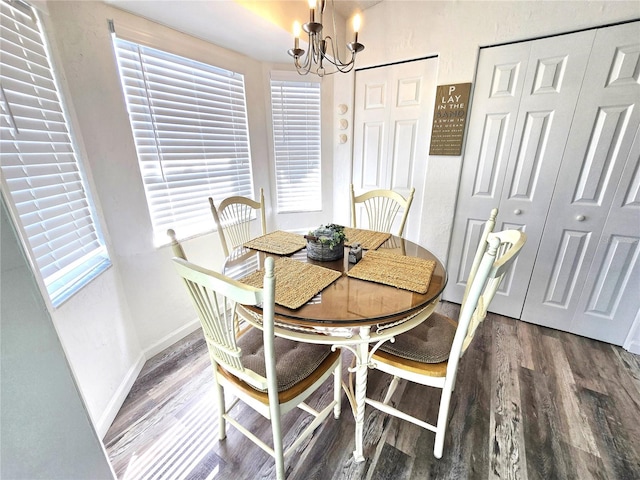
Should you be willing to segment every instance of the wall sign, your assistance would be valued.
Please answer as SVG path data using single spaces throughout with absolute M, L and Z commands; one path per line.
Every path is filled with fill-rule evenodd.
M 460 84 L 442 85 L 437 87 L 436 100 L 434 110 L 432 130 L 429 155 L 444 155 L 459 156 L 462 152 L 462 144 L 466 123 L 471 83 L 464 83 Z

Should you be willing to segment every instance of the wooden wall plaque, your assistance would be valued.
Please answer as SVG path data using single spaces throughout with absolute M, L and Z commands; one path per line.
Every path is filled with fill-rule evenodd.
M 429 155 L 442 155 L 459 156 L 462 152 L 462 145 L 467 118 L 471 83 L 464 83 L 460 84 L 442 85 L 437 87 Z

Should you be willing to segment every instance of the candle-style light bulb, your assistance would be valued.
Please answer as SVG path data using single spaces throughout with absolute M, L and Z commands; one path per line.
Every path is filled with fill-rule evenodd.
M 301 26 L 299 22 L 298 21 L 294 21 L 293 26 L 294 44 L 294 48 L 297 49 L 299 48 L 299 39 L 301 32 Z
M 316 5 L 316 0 L 308 0 L 308 2 L 310 10 L 310 23 L 314 23 L 315 21 L 315 16 L 314 16 Z
M 359 14 L 356 14 L 353 19 L 353 28 L 355 35 L 355 40 L 354 40 L 357 44 L 358 40 L 358 34 L 361 24 L 361 18 Z
M 358 33 L 361 25 L 361 18 L 359 14 L 356 14 L 353 19 L 353 28 L 354 32 Z

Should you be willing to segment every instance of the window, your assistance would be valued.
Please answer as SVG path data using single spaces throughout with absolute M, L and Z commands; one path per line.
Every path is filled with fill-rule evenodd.
M 244 77 L 240 74 L 114 37 L 123 89 L 127 104 L 156 244 L 167 243 L 166 229 L 174 228 L 181 238 L 213 230 L 213 220 L 207 198 L 211 196 L 216 202 L 233 195 L 251 196 L 253 192 L 244 84 Z
M 109 266 L 110 262 L 104 243 L 98 231 L 71 137 L 68 121 L 59 94 L 44 38 L 34 10 L 23 2 L 16 0 L 11 3 L 1 2 L 0 95 L 1 117 L 0 132 L 1 138 L 0 159 L 3 189 L 9 192 L 14 212 L 18 217 L 33 260 L 42 277 L 53 305 L 57 306 Z
M 277 199 L 278 212 L 320 211 L 322 207 L 321 186 L 321 151 L 320 82 L 279 79 L 276 74 L 271 77 L 271 94 Z

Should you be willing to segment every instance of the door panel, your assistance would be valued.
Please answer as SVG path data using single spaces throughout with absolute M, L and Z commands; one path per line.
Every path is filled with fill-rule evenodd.
M 638 146 L 640 87 L 638 80 L 640 69 L 640 23 L 635 23 L 598 30 L 575 115 L 551 204 L 523 313 L 523 320 L 622 345 L 638 308 L 637 291 L 638 265 L 639 212 L 635 202 L 634 186 L 637 182 Z
M 609 213 L 584 286 L 583 292 L 572 320 L 570 331 L 618 345 L 622 345 L 640 308 L 640 224 L 640 127 L 637 132 Z
M 426 171 L 426 161 L 436 85 L 437 58 L 357 71 L 354 111 L 353 182 L 356 194 L 378 188 L 393 189 L 406 197 L 413 186 L 417 189 L 408 219 L 405 233 L 408 238 L 417 240 L 418 236 Z M 360 221 L 362 214 L 358 211 L 358 225 L 367 226 Z
M 568 302 L 572 295 L 576 285 L 577 273 L 583 262 L 586 249 L 590 242 L 591 232 L 585 231 L 581 231 L 563 230 L 561 236 L 555 256 L 552 264 L 553 268 L 546 285 L 543 303 L 552 306 L 558 307 L 566 310 L 568 306 Z
M 516 318 L 520 318 L 539 242 L 543 231 L 549 205 L 588 60 L 595 32 L 589 31 L 564 36 L 483 50 L 480 57 L 471 114 L 450 257 L 455 258 L 462 254 L 461 229 L 467 218 L 486 220 L 492 208 L 499 207 L 498 225 L 518 225 L 527 233 L 528 241 L 512 270 L 513 280 L 508 294 L 497 295 L 491 306 L 491 311 Z M 445 299 L 459 302 L 464 292 L 465 281 L 448 284 Z M 468 271 L 461 275 L 455 270 L 455 278 L 466 278 Z
M 614 318 L 616 307 L 620 302 L 620 298 L 632 270 L 638 254 L 638 238 L 611 234 L 603 260 L 597 271 L 599 272 L 598 279 L 589 297 L 586 312 L 588 314 L 598 315 L 610 321 Z
M 378 185 L 382 180 L 382 173 L 385 166 L 382 159 L 384 143 L 383 139 L 384 137 L 385 126 L 383 122 L 370 122 L 363 126 L 363 133 L 362 152 L 361 157 L 363 160 L 359 166 L 359 175 L 362 180 L 362 185 L 373 186 Z
M 463 240 L 464 244 L 463 255 L 460 256 L 459 262 L 456 266 L 457 276 L 453 277 L 449 272 L 449 282 L 455 281 L 455 283 L 464 285 L 468 277 L 474 258 L 477 247 L 484 229 L 484 224 L 487 220 L 477 219 L 467 219 L 467 223 Z
M 414 147 L 417 142 L 417 132 L 418 124 L 416 120 L 396 122 L 393 146 L 393 152 L 391 170 L 390 174 L 391 178 L 391 188 L 400 192 L 408 192 L 413 185 L 414 180 L 413 171 Z
M 617 180 L 612 174 L 612 170 L 615 166 L 615 161 L 620 148 L 620 142 L 625 138 L 633 105 L 628 105 L 603 106 L 599 107 L 593 122 L 593 127 L 588 140 L 588 147 L 584 155 L 572 204 L 580 206 L 602 206 L 606 192 L 610 190 L 611 182 Z
M 502 187 L 502 177 L 501 160 L 504 155 L 505 141 L 506 132 L 509 124 L 510 116 L 506 114 L 499 114 L 497 115 L 487 115 L 485 122 L 485 127 L 482 133 L 482 143 L 480 147 L 480 154 L 478 160 L 478 165 L 474 181 L 473 195 L 477 198 L 490 199 L 495 199 L 497 190 Z

